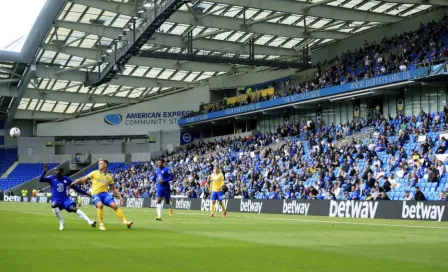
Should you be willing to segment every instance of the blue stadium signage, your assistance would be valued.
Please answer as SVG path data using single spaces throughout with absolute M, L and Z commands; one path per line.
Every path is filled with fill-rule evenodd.
M 290 104 L 317 98 L 340 94 L 362 89 L 386 85 L 394 83 L 406 81 L 417 77 L 417 76 L 422 74 L 430 68 L 427 67 L 417 69 L 413 70 L 379 77 L 342 85 L 327 88 L 280 98 L 275 99 L 252 104 L 219 111 L 209 113 L 197 116 L 181 119 L 178 121 L 178 125 L 182 125 L 220 118 L 252 111 L 266 109 Z

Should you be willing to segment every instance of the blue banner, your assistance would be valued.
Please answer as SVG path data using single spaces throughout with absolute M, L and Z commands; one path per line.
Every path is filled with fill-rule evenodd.
M 180 135 L 180 144 L 183 145 L 191 143 L 196 139 L 198 139 L 200 137 L 200 133 L 198 132 L 181 132 Z
M 233 115 L 252 111 L 265 109 L 296 103 L 302 101 L 329 96 L 369 88 L 410 80 L 420 76 L 430 68 L 424 67 L 413 70 L 402 72 L 351 83 L 331 87 L 322 89 L 275 99 L 247 105 L 228 109 L 209 113 L 192 117 L 183 118 L 178 121 L 178 125 L 184 125 L 219 118 Z

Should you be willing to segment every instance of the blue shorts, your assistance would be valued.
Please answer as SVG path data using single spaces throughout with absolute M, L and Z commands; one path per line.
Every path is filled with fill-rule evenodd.
M 169 189 L 163 189 L 161 190 L 157 190 L 156 195 L 157 198 L 165 198 L 166 200 L 170 200 L 171 194 Z
M 212 192 L 211 195 L 211 200 L 214 201 L 219 200 L 217 201 L 222 201 L 223 199 L 223 192 Z
M 113 203 L 115 203 L 115 199 L 108 193 L 107 192 L 103 192 L 92 196 L 93 205 L 96 206 L 98 202 L 102 202 L 104 205 L 109 206 Z
M 60 210 L 64 209 L 68 211 L 69 211 L 69 207 L 73 205 L 76 206 L 75 200 L 74 202 L 73 199 L 69 198 L 64 198 L 66 199 L 53 199 L 52 204 L 53 207 L 55 203 Z

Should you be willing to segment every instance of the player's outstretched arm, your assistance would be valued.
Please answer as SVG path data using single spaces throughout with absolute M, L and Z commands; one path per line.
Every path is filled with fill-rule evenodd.
M 71 185 L 71 189 L 72 188 L 77 192 L 83 195 L 90 195 L 89 193 L 79 187 L 75 185 Z
M 74 186 L 82 184 L 90 180 L 90 177 L 88 176 L 86 176 L 75 180 L 72 184 L 72 187 L 74 184 Z
M 48 164 L 44 164 L 44 170 L 39 180 L 39 182 L 45 182 L 49 183 L 52 181 L 49 178 L 45 177 L 46 171 L 47 173 L 49 166 L 48 168 Z
M 73 184 L 75 183 L 68 177 L 64 178 L 68 181 L 70 187 L 74 189 L 77 192 L 83 195 L 90 195 L 89 193 L 79 187 Z

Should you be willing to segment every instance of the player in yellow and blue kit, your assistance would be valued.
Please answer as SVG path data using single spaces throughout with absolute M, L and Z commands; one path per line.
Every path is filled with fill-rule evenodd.
M 223 199 L 223 188 L 225 184 L 224 181 L 224 176 L 217 165 L 214 168 L 214 173 L 210 175 L 210 181 L 211 199 L 212 203 L 211 208 L 211 212 L 210 217 L 214 217 L 215 205 L 216 201 L 218 201 L 223 211 L 223 215 L 225 218 L 227 214 L 225 206 L 222 201 Z
M 116 197 L 120 199 L 121 205 L 123 205 L 124 201 L 121 195 L 115 185 L 114 181 L 112 177 L 107 171 L 108 161 L 104 159 L 99 159 L 99 165 L 98 170 L 92 172 L 85 177 L 79 179 L 74 182 L 75 185 L 86 182 L 91 179 L 92 185 L 91 192 L 93 203 L 97 208 L 98 221 L 100 224 L 100 230 L 106 230 L 103 221 L 103 205 L 108 206 L 113 209 L 127 227 L 130 229 L 133 223 L 132 221 L 127 221 L 123 213 L 120 208 L 116 204 L 114 199 L 108 192 L 109 187 L 114 193 Z

